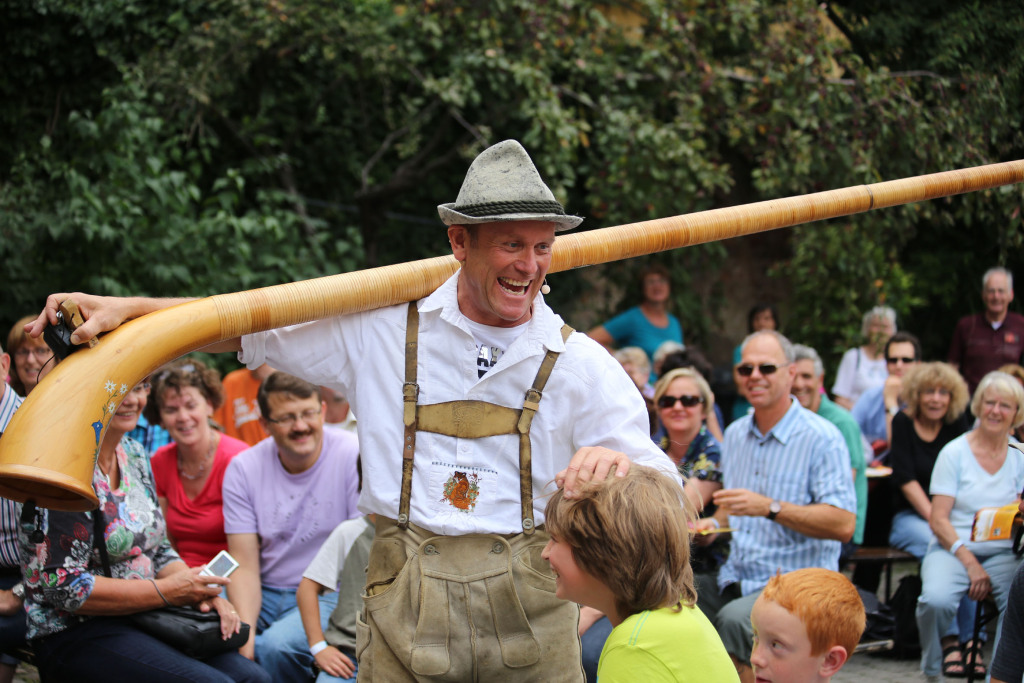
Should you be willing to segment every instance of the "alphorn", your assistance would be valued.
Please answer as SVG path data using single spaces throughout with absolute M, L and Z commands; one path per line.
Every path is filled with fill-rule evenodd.
M 91 485 L 94 465 L 103 431 L 124 394 L 160 366 L 184 354 L 222 340 L 302 322 L 408 302 L 429 295 L 459 267 L 455 259 L 447 256 L 196 300 L 138 318 L 103 336 L 95 347 L 75 353 L 49 373 L 18 410 L 0 442 L 0 495 L 59 510 L 80 511 L 94 508 L 98 502 Z M 554 246 L 550 272 L 556 272 L 882 208 L 1024 182 L 1024 160 L 1020 160 L 761 202 L 559 236 Z M 401 386 L 396 387 L 396 400 L 401 400 Z

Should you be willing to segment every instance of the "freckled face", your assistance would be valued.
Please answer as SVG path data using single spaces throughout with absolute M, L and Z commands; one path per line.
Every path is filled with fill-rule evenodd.
M 812 657 L 810 643 L 805 627 L 798 617 L 776 603 L 758 598 L 752 610 L 751 621 L 754 637 L 750 661 L 757 683 L 800 683 L 820 680 L 819 671 L 826 655 Z
M 468 228 L 461 226 L 450 226 L 448 233 L 454 256 L 463 264 L 458 286 L 458 300 L 461 312 L 474 322 L 497 327 L 512 327 L 527 321 L 531 317 L 532 304 L 550 267 L 551 249 L 555 239 L 555 224 L 541 221 L 514 221 L 510 222 L 482 224 Z M 475 231 L 475 237 L 470 237 L 470 230 Z

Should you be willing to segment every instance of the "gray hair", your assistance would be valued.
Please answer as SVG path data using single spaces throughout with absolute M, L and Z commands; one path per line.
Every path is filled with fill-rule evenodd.
M 685 350 L 686 348 L 684 344 L 671 340 L 666 340 L 658 346 L 653 355 L 653 360 L 655 364 L 662 362 L 669 354 Z
M 986 287 L 988 279 L 995 274 L 1001 274 L 1006 276 L 1008 284 L 1008 288 L 1011 292 L 1013 289 L 1013 276 L 1011 272 L 1004 267 L 998 266 L 988 269 L 984 274 L 982 280 L 982 290 Z
M 886 319 L 892 326 L 893 333 L 897 332 L 896 313 L 891 307 L 885 306 L 875 306 L 864 314 L 862 321 L 861 335 L 867 339 L 870 324 L 872 320 L 879 318 Z
M 641 347 L 631 346 L 616 350 L 613 355 L 616 360 L 621 364 L 630 363 L 646 375 L 650 375 L 651 365 L 646 353 Z
M 745 338 L 741 345 L 741 354 L 744 352 L 749 342 L 753 339 L 759 336 L 766 335 L 773 337 L 779 344 L 788 363 L 795 363 L 795 356 L 794 345 L 782 334 L 774 330 L 761 330 L 752 333 Z
M 823 363 L 819 355 L 814 348 L 800 344 L 793 345 L 794 353 L 794 362 L 798 362 L 804 360 L 809 360 L 813 362 L 813 369 L 816 377 L 821 377 L 824 373 L 824 368 Z
M 975 416 L 980 418 L 985 395 L 990 390 L 994 390 L 998 393 L 1010 396 L 1016 403 L 1016 412 L 1010 428 L 1015 429 L 1024 423 L 1024 388 L 1018 380 L 1011 375 L 1000 371 L 994 371 L 985 375 L 977 387 L 970 405 L 971 411 Z

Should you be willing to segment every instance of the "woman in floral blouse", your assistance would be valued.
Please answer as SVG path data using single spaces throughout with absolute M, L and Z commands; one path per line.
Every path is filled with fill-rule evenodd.
M 112 415 L 97 458 L 92 484 L 100 504 L 98 511 L 73 513 L 39 509 L 33 524 L 23 525 L 21 532 L 22 558 L 29 639 L 35 651 L 42 681 L 184 681 L 270 681 L 261 667 L 232 651 L 201 662 L 136 629 L 124 616 L 170 605 L 194 605 L 205 611 L 215 609 L 221 617 L 221 631 L 226 637 L 239 629 L 239 618 L 233 607 L 218 595 L 227 579 L 198 575 L 199 569 L 189 569 L 168 544 L 146 454 L 139 444 L 123 436 L 134 428 L 148 397 L 148 384 L 130 389 L 107 382 L 110 401 L 101 411 Z M 98 512 L 101 518 L 112 578 L 106 577 L 94 537 L 94 517 Z M 42 531 L 43 541 L 35 544 L 31 538 L 36 528 Z
M 720 445 L 708 431 L 705 421 L 713 411 L 714 397 L 709 385 L 700 373 L 691 368 L 679 368 L 666 373 L 656 384 L 654 400 L 659 419 L 666 432 L 659 444 L 685 478 L 685 490 L 702 517 L 711 516 L 715 510 L 712 500 L 712 494 L 723 487 L 720 465 L 721 451 Z M 691 554 L 691 562 L 695 572 L 714 572 L 727 557 L 728 542 L 724 536 L 712 536 L 712 545 L 698 543 Z

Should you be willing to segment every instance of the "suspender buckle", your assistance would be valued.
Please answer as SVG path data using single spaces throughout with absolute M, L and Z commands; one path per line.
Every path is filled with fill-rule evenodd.
M 416 383 L 407 382 L 403 384 L 403 399 L 404 403 L 403 416 L 403 421 L 406 426 L 414 425 L 415 420 L 419 389 Z

